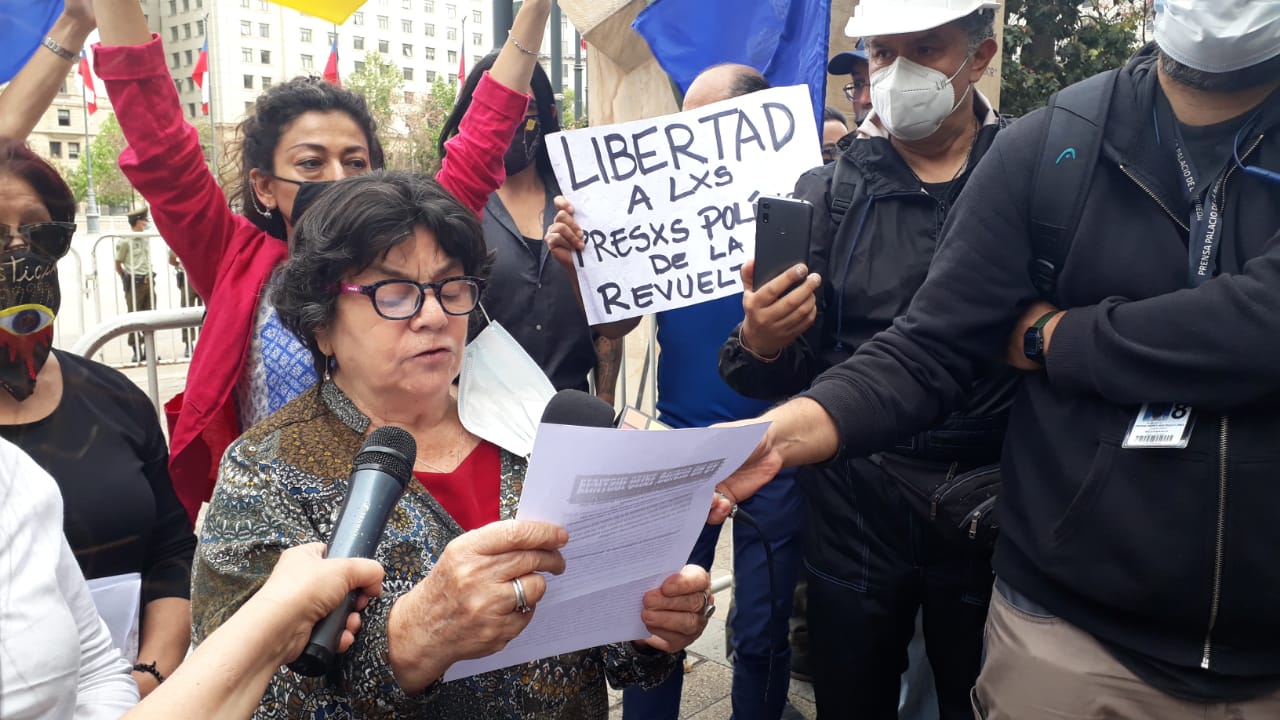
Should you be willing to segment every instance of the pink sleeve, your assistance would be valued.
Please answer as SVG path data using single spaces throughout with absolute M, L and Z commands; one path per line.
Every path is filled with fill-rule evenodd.
M 231 254 L 233 238 L 244 236 L 236 232 L 238 225 L 249 221 L 229 211 L 226 199 L 207 167 L 195 128 L 184 120 L 174 82 L 168 70 L 161 41 L 153 34 L 152 42 L 138 46 L 94 46 L 95 70 L 104 82 L 128 145 L 117 161 L 132 185 L 146 200 L 158 231 L 180 258 L 195 291 L 208 299 L 221 270 L 220 266 Z
M 460 122 L 459 133 L 446 142 L 447 153 L 436 179 L 459 200 L 478 214 L 482 213 L 490 195 L 502 185 L 505 180 L 503 157 L 528 106 L 528 96 L 508 88 L 495 80 L 486 72 L 477 86 L 470 107 Z

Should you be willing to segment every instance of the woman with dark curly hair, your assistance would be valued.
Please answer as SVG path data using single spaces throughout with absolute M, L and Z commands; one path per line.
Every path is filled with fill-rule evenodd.
M 189 370 L 186 391 L 166 405 L 171 427 L 171 476 L 192 521 L 211 492 L 217 460 L 233 438 L 313 385 L 317 379 L 305 349 L 282 327 L 270 303 L 276 270 L 288 255 L 287 239 L 305 208 L 330 182 L 383 167 L 384 157 L 366 101 L 355 93 L 309 78 L 295 79 L 266 90 L 240 128 L 242 179 L 240 215 L 234 214 L 206 166 L 196 130 L 184 121 L 160 40 L 150 32 L 137 0 L 94 0 L 102 41 L 95 54 L 98 75 L 104 80 L 129 147 L 119 157 L 122 170 L 150 206 L 155 225 L 182 261 L 191 288 L 208 302 L 208 315 Z M 514 89 L 527 85 L 553 0 L 526 1 L 498 60 L 477 90 L 476 101 L 438 176 L 439 182 L 476 214 L 503 180 L 502 157 L 529 98 Z
M 462 364 L 468 322 L 485 284 L 486 250 L 477 216 L 432 180 L 412 174 L 379 172 L 342 181 L 314 205 L 296 229 L 274 301 L 282 322 L 306 344 L 325 380 L 230 444 L 204 524 L 193 575 L 194 627 L 198 642 L 214 630 L 264 582 L 280 553 L 291 546 L 328 538 L 346 492 L 351 460 L 372 428 L 392 423 L 410 432 L 418 443 L 413 480 L 394 511 L 374 556 L 386 569 L 382 595 L 364 610 L 360 631 L 336 671 L 323 678 L 304 678 L 286 669 L 276 673 L 257 718 L 312 718 L 601 719 L 609 714 L 605 683 L 654 686 L 679 666 L 678 654 L 705 628 L 710 578 L 702 567 L 688 566 L 642 597 L 643 618 L 653 637 L 571 653 L 451 682 L 438 682 L 454 661 L 492 654 L 525 629 L 547 587 L 543 573 L 563 571 L 566 531 L 551 524 L 512 520 L 522 487 L 527 461 L 465 430 L 451 390 Z

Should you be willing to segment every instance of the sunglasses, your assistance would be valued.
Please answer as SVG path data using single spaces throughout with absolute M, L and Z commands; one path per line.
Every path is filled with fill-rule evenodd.
M 23 225 L 15 227 L 5 224 L 0 224 L 0 249 L 7 248 L 15 238 L 21 238 L 31 250 L 53 260 L 60 259 L 69 251 L 72 237 L 76 229 L 75 223 L 50 221 Z

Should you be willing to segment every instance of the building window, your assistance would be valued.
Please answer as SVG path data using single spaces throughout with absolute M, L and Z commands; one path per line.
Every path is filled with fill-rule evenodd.
M 169 13 L 171 16 L 177 14 L 177 0 L 169 0 Z
M 327 41 L 330 46 L 333 46 L 337 41 L 337 34 L 334 32 L 327 32 Z
M 401 5 L 402 9 L 408 10 L 412 10 L 412 0 L 402 0 Z
M 188 103 L 188 108 L 190 116 L 195 117 L 196 115 L 196 107 L 194 103 Z
M 181 57 L 179 52 L 171 52 L 173 64 L 173 68 L 177 68 L 180 67 Z
M 300 28 L 300 38 L 302 42 L 308 43 L 312 42 L 312 30 L 309 28 Z
M 404 100 L 405 104 L 413 104 L 415 101 L 415 93 L 411 91 L 406 91 L 404 94 Z
M 191 27 L 190 23 L 184 23 L 183 28 L 183 38 L 187 39 L 191 38 Z
M 259 11 L 263 11 L 263 12 L 267 11 L 267 0 L 258 0 L 258 7 Z
M 49 141 L 49 153 L 52 158 L 62 158 L 62 143 L 58 141 Z
M 270 25 L 266 23 L 259 23 L 259 36 L 263 38 L 270 38 Z
M 190 0 L 183 0 L 182 5 L 183 3 L 183 11 L 185 12 L 189 12 L 190 8 Z
M 254 106 L 254 102 L 250 101 L 246 101 L 244 104 L 244 110 L 246 114 L 252 110 Z
M 378 40 L 378 52 L 385 54 L 389 52 L 389 42 L 386 40 Z
M 405 57 L 413 57 L 413 46 L 410 44 L 402 44 L 402 55 Z
M 431 23 L 426 23 L 424 26 L 426 36 L 431 37 L 435 37 L 435 25 Z
M 447 52 L 447 61 L 452 64 L 456 64 L 458 59 L 456 51 L 451 50 Z
M 409 81 L 413 81 L 414 75 L 414 69 L 411 67 L 403 67 L 402 70 L 404 80 Z
M 261 88 L 264 90 L 268 89 L 272 84 L 272 78 L 269 76 L 261 76 Z
M 380 15 L 377 18 L 378 25 L 378 29 L 385 30 L 389 29 L 389 20 L 388 16 Z
M 243 87 L 246 89 L 254 89 L 254 76 L 246 74 L 247 75 L 243 75 Z
M 202 37 L 205 33 L 205 27 L 204 20 L 202 19 L 196 21 L 197 35 Z
M 63 79 L 60 85 L 59 94 L 67 94 L 68 90 L 67 89 L 67 83 L 66 79 Z
M 251 63 L 253 59 L 253 50 L 250 48 L 242 48 L 242 62 Z
M 184 53 L 185 65 L 193 65 L 193 55 L 192 50 L 185 50 Z
M 457 6 L 453 4 L 447 4 L 446 7 L 446 14 L 447 18 L 451 19 L 455 19 L 457 15 Z
M 410 20 L 406 19 L 401 21 L 402 28 L 402 32 L 408 34 L 412 33 L 412 21 Z
M 457 77 L 456 73 L 448 73 L 448 84 L 452 85 L 457 82 Z
M 454 41 L 457 40 L 457 29 L 452 27 L 447 28 L 446 39 L 450 41 Z
M 67 158 L 73 160 L 78 159 L 80 155 L 80 142 L 68 142 L 67 147 Z
M 482 10 L 472 10 L 472 18 L 473 22 L 478 23 L 482 22 Z
M 260 63 L 266 65 L 271 64 L 271 51 L 267 50 L 260 50 L 259 54 L 260 56 Z
M 354 71 L 358 73 L 363 72 L 365 68 L 365 63 L 362 61 L 354 61 Z
M 240 23 L 240 32 L 241 36 L 250 36 L 252 33 L 252 25 L 250 21 L 246 20 L 242 20 Z
M 353 25 L 360 26 L 364 24 L 363 11 L 357 11 L 352 15 L 352 19 Z
M 483 41 L 481 33 L 473 33 L 472 37 L 472 41 L 474 46 L 482 46 Z
M 301 62 L 303 70 L 314 70 L 314 61 L 312 55 L 303 54 L 301 57 Z
M 188 91 L 193 92 L 195 91 L 196 87 L 194 80 L 191 76 L 186 78 L 187 87 Z
M 425 59 L 430 60 L 435 60 L 435 48 L 428 46 L 424 48 L 424 55 Z
M 434 83 L 436 79 L 437 73 L 431 70 L 427 70 L 425 76 L 425 78 L 428 83 Z
M 424 0 L 424 9 L 423 7 L 425 13 L 435 13 L 435 5 L 434 0 Z
M 176 42 L 178 39 L 179 28 L 175 25 L 170 27 L 170 35 L 171 41 Z
M 353 36 L 353 48 L 357 50 L 363 50 L 365 46 L 364 38 L 360 36 Z

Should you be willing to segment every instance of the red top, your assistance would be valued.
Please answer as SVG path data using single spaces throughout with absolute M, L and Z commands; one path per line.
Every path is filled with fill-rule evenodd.
M 469 531 L 500 520 L 500 485 L 501 465 L 499 448 L 488 441 L 482 441 L 452 473 L 414 472 L 415 476 L 430 493 L 457 522 L 463 531 Z
M 182 262 L 191 286 L 206 302 L 208 309 L 200 340 L 190 366 L 186 390 L 165 404 L 170 430 L 170 474 L 176 492 L 194 522 L 201 504 L 209 498 L 217 476 L 217 464 L 228 445 L 240 434 L 233 390 L 244 366 L 260 292 L 274 270 L 287 258 L 287 244 L 263 232 L 246 218 L 232 212 L 206 165 L 195 127 L 185 121 L 161 42 L 154 33 L 152 42 L 139 46 L 94 46 L 95 71 L 103 79 L 128 146 L 119 157 L 119 164 L 133 186 L 147 200 L 155 226 Z M 447 142 L 448 154 L 436 179 L 479 216 L 490 194 L 506 180 L 502 158 L 527 107 L 528 97 L 502 85 L 486 75 L 476 89 L 471 108 L 462 121 L 459 134 Z

